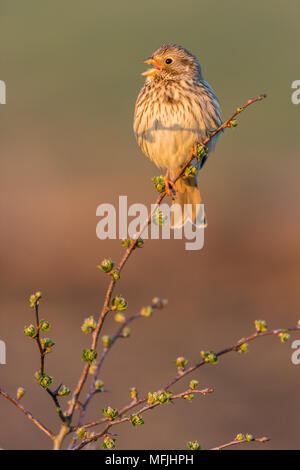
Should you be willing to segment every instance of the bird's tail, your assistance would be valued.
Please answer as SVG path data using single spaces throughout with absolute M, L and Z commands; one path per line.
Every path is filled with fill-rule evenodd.
M 178 179 L 175 184 L 176 190 L 176 196 L 173 202 L 173 208 L 171 220 L 171 226 L 174 228 L 183 226 L 188 219 L 194 224 L 198 226 L 206 226 L 207 224 L 203 205 L 201 201 L 201 197 L 197 182 L 197 178 L 194 174 L 189 176 L 184 176 Z

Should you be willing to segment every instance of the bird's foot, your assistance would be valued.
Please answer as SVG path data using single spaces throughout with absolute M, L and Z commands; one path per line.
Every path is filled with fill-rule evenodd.
M 176 192 L 176 188 L 175 184 L 170 178 L 170 170 L 167 170 L 167 172 L 164 178 L 165 184 L 165 191 L 168 196 L 174 201 L 175 200 Z

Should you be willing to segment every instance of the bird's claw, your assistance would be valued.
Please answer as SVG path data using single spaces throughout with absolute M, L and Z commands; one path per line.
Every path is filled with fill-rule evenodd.
M 165 191 L 168 196 L 174 201 L 175 200 L 176 192 L 176 188 L 175 184 L 170 178 L 168 172 L 165 177 Z

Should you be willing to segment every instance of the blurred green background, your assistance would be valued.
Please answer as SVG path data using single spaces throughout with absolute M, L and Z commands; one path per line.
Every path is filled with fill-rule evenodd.
M 291 83 L 299 78 L 299 2 L 272 0 L 246 2 L 206 0 L 198 1 L 84 1 L 70 0 L 46 2 L 0 0 L 0 78 L 7 84 L 7 104 L 0 106 L 1 120 L 0 203 L 1 283 L 0 338 L 7 343 L 7 365 L 0 366 L 0 385 L 13 395 L 20 384 L 27 389 L 23 404 L 55 431 L 60 427 L 52 404 L 32 378 L 40 363 L 34 345 L 23 333 L 23 326 L 33 321 L 27 298 L 35 289 L 43 292 L 41 316 L 52 322 L 51 338 L 57 343 L 48 360 L 48 372 L 55 377 L 55 384 L 63 382 L 73 388 L 82 369 L 81 352 L 90 342 L 80 329 L 83 319 L 92 314 L 96 316 L 102 306 L 107 280 L 95 267 L 107 255 L 118 261 L 123 251 L 119 241 L 101 241 L 96 238 L 96 207 L 103 202 L 116 203 L 119 195 L 128 195 L 129 202 L 153 203 L 155 196 L 150 177 L 160 173 L 137 147 L 132 130 L 132 122 L 135 100 L 143 81 L 141 61 L 163 43 L 174 42 L 183 45 L 199 58 L 205 77 L 219 97 L 224 119 L 249 98 L 266 91 L 268 99 L 252 107 L 240 116 L 238 128 L 223 135 L 199 177 L 209 223 L 205 233 L 205 247 L 199 252 L 184 251 L 184 241 L 151 241 L 131 259 L 120 281 L 119 290 L 129 301 L 129 311 L 133 313 L 157 295 L 170 300 L 167 309 L 133 325 L 131 338 L 118 344 L 105 364 L 101 377 L 108 391 L 95 399 L 87 419 L 101 415 L 102 406 L 121 407 L 129 402 L 129 387 L 136 386 L 142 395 L 157 389 L 175 374 L 174 358 L 182 354 L 192 362 L 199 360 L 200 349 L 220 349 L 251 333 L 254 319 L 264 318 L 272 328 L 295 325 L 299 317 L 300 232 L 299 213 L 299 128 L 300 106 L 291 104 Z M 264 449 L 299 448 L 299 368 L 291 363 L 291 346 L 274 337 L 251 343 L 249 355 L 226 355 L 218 365 L 202 368 L 192 376 L 204 387 L 213 386 L 216 392 L 208 397 L 164 407 L 145 416 L 146 425 L 137 429 L 125 424 L 117 428 L 117 448 L 185 448 L 186 441 L 198 439 L 204 448 L 230 441 L 239 431 L 272 438 Z M 50 441 L 12 405 L 0 398 L 0 446 L 7 449 L 52 447 Z M 105 334 L 112 334 L 117 325 L 110 318 L 104 328 Z M 189 380 L 185 380 L 176 390 L 183 391 Z

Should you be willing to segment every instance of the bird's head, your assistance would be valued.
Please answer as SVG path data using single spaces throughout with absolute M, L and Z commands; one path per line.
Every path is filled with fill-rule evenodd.
M 190 53 L 184 48 L 180 46 L 172 44 L 162 46 L 154 52 L 152 56 L 142 62 L 153 67 L 142 73 L 142 75 L 147 77 L 148 80 L 157 79 L 179 79 L 183 78 L 190 79 L 201 79 L 202 77 L 201 68 L 199 63 L 195 56 Z

